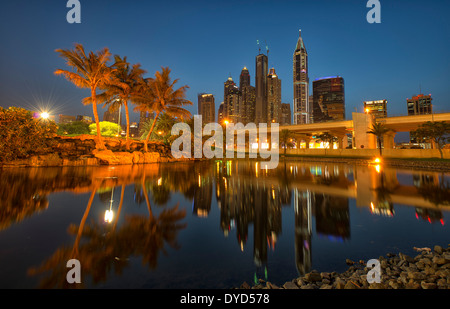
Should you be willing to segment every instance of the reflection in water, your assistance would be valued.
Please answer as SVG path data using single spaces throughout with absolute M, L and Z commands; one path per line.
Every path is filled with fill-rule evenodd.
M 89 199 L 83 214 L 77 223 L 69 225 L 68 232 L 75 237 L 72 246 L 61 246 L 38 266 L 31 266 L 28 272 L 31 276 L 43 275 L 40 287 L 69 287 L 65 279 L 67 271 L 66 263 L 69 259 L 76 258 L 83 261 L 83 276 L 89 277 L 93 285 L 107 281 L 110 273 L 121 274 L 126 270 L 130 256 L 139 256 L 150 269 L 157 269 L 159 252 L 165 252 L 164 244 L 176 249 L 182 246 L 177 241 L 177 236 L 180 231 L 187 228 L 187 224 L 181 222 L 186 216 L 186 209 L 190 209 L 195 217 L 208 219 L 216 200 L 218 209 L 220 227 L 225 238 L 234 232 L 237 244 L 241 251 L 245 251 L 251 234 L 253 246 L 254 280 L 262 279 L 267 280 L 269 271 L 268 262 L 269 252 L 275 252 L 283 229 L 282 215 L 283 209 L 293 207 L 294 236 L 295 264 L 298 274 L 302 275 L 310 271 L 312 266 L 312 239 L 314 233 L 320 237 L 333 242 L 345 242 L 351 240 L 349 200 L 354 199 L 357 207 L 368 208 L 372 215 L 395 216 L 394 205 L 407 205 L 415 207 L 416 218 L 444 224 L 442 211 L 450 204 L 450 197 L 448 175 L 431 172 L 408 172 L 374 166 L 344 165 L 325 163 L 309 164 L 283 161 L 275 170 L 261 169 L 261 162 L 218 160 L 212 162 L 106 167 L 78 168 L 5 169 L 1 171 L 0 184 L 0 228 L 4 230 L 49 207 L 48 196 L 56 192 L 70 192 L 89 195 Z M 96 196 L 103 204 L 103 220 L 88 220 L 93 201 Z M 124 214 L 124 208 L 144 204 L 148 215 Z M 170 206 L 171 196 L 177 192 L 193 204 Z M 412 185 L 400 181 L 400 174 L 411 175 Z M 124 199 L 127 186 L 132 190 L 132 204 Z M 118 204 L 114 201 L 115 192 L 120 193 Z

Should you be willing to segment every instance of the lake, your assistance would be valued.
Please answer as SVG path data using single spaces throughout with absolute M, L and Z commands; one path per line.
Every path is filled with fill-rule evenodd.
M 450 203 L 450 174 L 433 171 L 399 169 L 370 165 L 317 162 L 281 161 L 276 169 L 264 169 L 261 162 L 240 160 L 218 160 L 212 161 L 122 166 L 46 168 L 7 168 L 0 171 L 0 288 L 30 289 L 73 287 L 67 281 L 67 260 L 78 259 L 81 266 L 81 287 L 93 289 L 108 288 L 143 289 L 213 289 L 239 287 L 244 281 L 251 284 L 261 279 L 280 285 L 313 270 L 344 272 L 347 268 L 346 259 L 365 261 L 392 253 L 416 254 L 414 247 L 447 246 L 450 241 L 449 217 Z

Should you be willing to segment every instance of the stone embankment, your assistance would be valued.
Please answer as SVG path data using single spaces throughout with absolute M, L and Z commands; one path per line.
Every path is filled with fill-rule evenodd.
M 147 163 L 166 162 L 174 160 L 171 154 L 170 146 L 160 142 L 148 142 L 148 152 L 143 151 L 144 145 L 142 141 L 131 140 L 128 149 L 126 147 L 126 141 L 121 139 L 108 138 L 104 138 L 104 142 L 107 150 L 101 150 L 96 149 L 95 137 L 90 135 L 83 135 L 76 137 L 62 137 L 58 136 L 53 139 L 50 147 L 35 150 L 28 158 L 20 159 L 10 162 L 4 164 L 5 167 L 40 167 L 63 166 L 87 166 L 110 165 L 145 164 Z
M 385 257 L 381 256 L 378 258 L 380 265 L 381 272 L 380 277 L 380 283 L 368 283 L 367 275 L 371 269 L 366 266 L 366 262 L 362 261 L 354 262 L 346 259 L 346 262 L 349 267 L 344 273 L 330 272 L 321 272 L 313 271 L 304 275 L 303 277 L 297 278 L 278 286 L 272 283 L 260 280 L 259 284 L 252 286 L 246 283 L 242 284 L 240 289 L 450 289 L 450 245 L 445 249 L 437 244 L 434 249 L 426 248 L 415 248 L 419 253 L 415 258 L 401 253 L 397 254 L 387 254 Z

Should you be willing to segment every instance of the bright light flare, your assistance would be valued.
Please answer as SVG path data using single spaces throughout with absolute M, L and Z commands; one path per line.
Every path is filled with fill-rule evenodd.
M 43 112 L 40 114 L 41 118 L 42 118 L 46 120 L 49 119 L 50 116 L 48 112 Z
M 113 220 L 113 211 L 111 210 L 106 210 L 105 212 L 104 221 L 108 223 L 111 223 Z

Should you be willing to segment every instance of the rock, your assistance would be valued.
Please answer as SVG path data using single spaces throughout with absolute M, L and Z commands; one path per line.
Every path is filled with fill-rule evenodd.
M 372 283 L 369 285 L 369 289 L 386 289 L 386 286 L 384 284 L 380 283 Z
M 419 283 L 415 282 L 408 282 L 407 284 L 406 282 L 405 289 L 421 289 L 421 285 Z
M 433 263 L 438 265 L 442 265 L 447 263 L 446 259 L 444 257 L 436 256 L 434 257 L 433 257 L 432 261 Z
M 430 283 L 423 281 L 421 283 L 421 287 L 424 289 L 435 289 L 437 288 L 437 284 L 435 283 Z
M 409 272 L 408 274 L 408 278 L 415 280 L 424 280 L 428 277 L 427 276 L 424 272 Z
M 434 252 L 438 254 L 442 254 L 443 252 L 443 248 L 441 247 L 442 246 L 436 245 L 434 247 Z
M 299 288 L 295 283 L 291 282 L 287 282 L 282 286 L 286 289 L 299 289 Z
M 280 288 L 276 285 L 272 283 L 268 282 L 267 281 L 266 286 L 267 288 L 272 289 L 278 289 Z
M 319 273 L 315 272 L 311 272 L 311 273 L 306 274 L 304 278 L 306 281 L 313 282 L 317 282 L 322 280 L 321 275 Z
M 358 288 L 355 284 L 350 281 L 346 283 L 344 287 L 344 289 L 358 289 Z
M 348 259 L 345 260 L 345 261 L 347 265 L 353 265 L 354 263 L 352 260 Z
M 243 289 L 250 289 L 250 285 L 246 282 L 244 282 L 241 286 L 240 288 Z
M 343 280 L 339 279 L 335 281 L 334 285 L 336 289 L 344 289 L 345 285 L 345 282 Z

